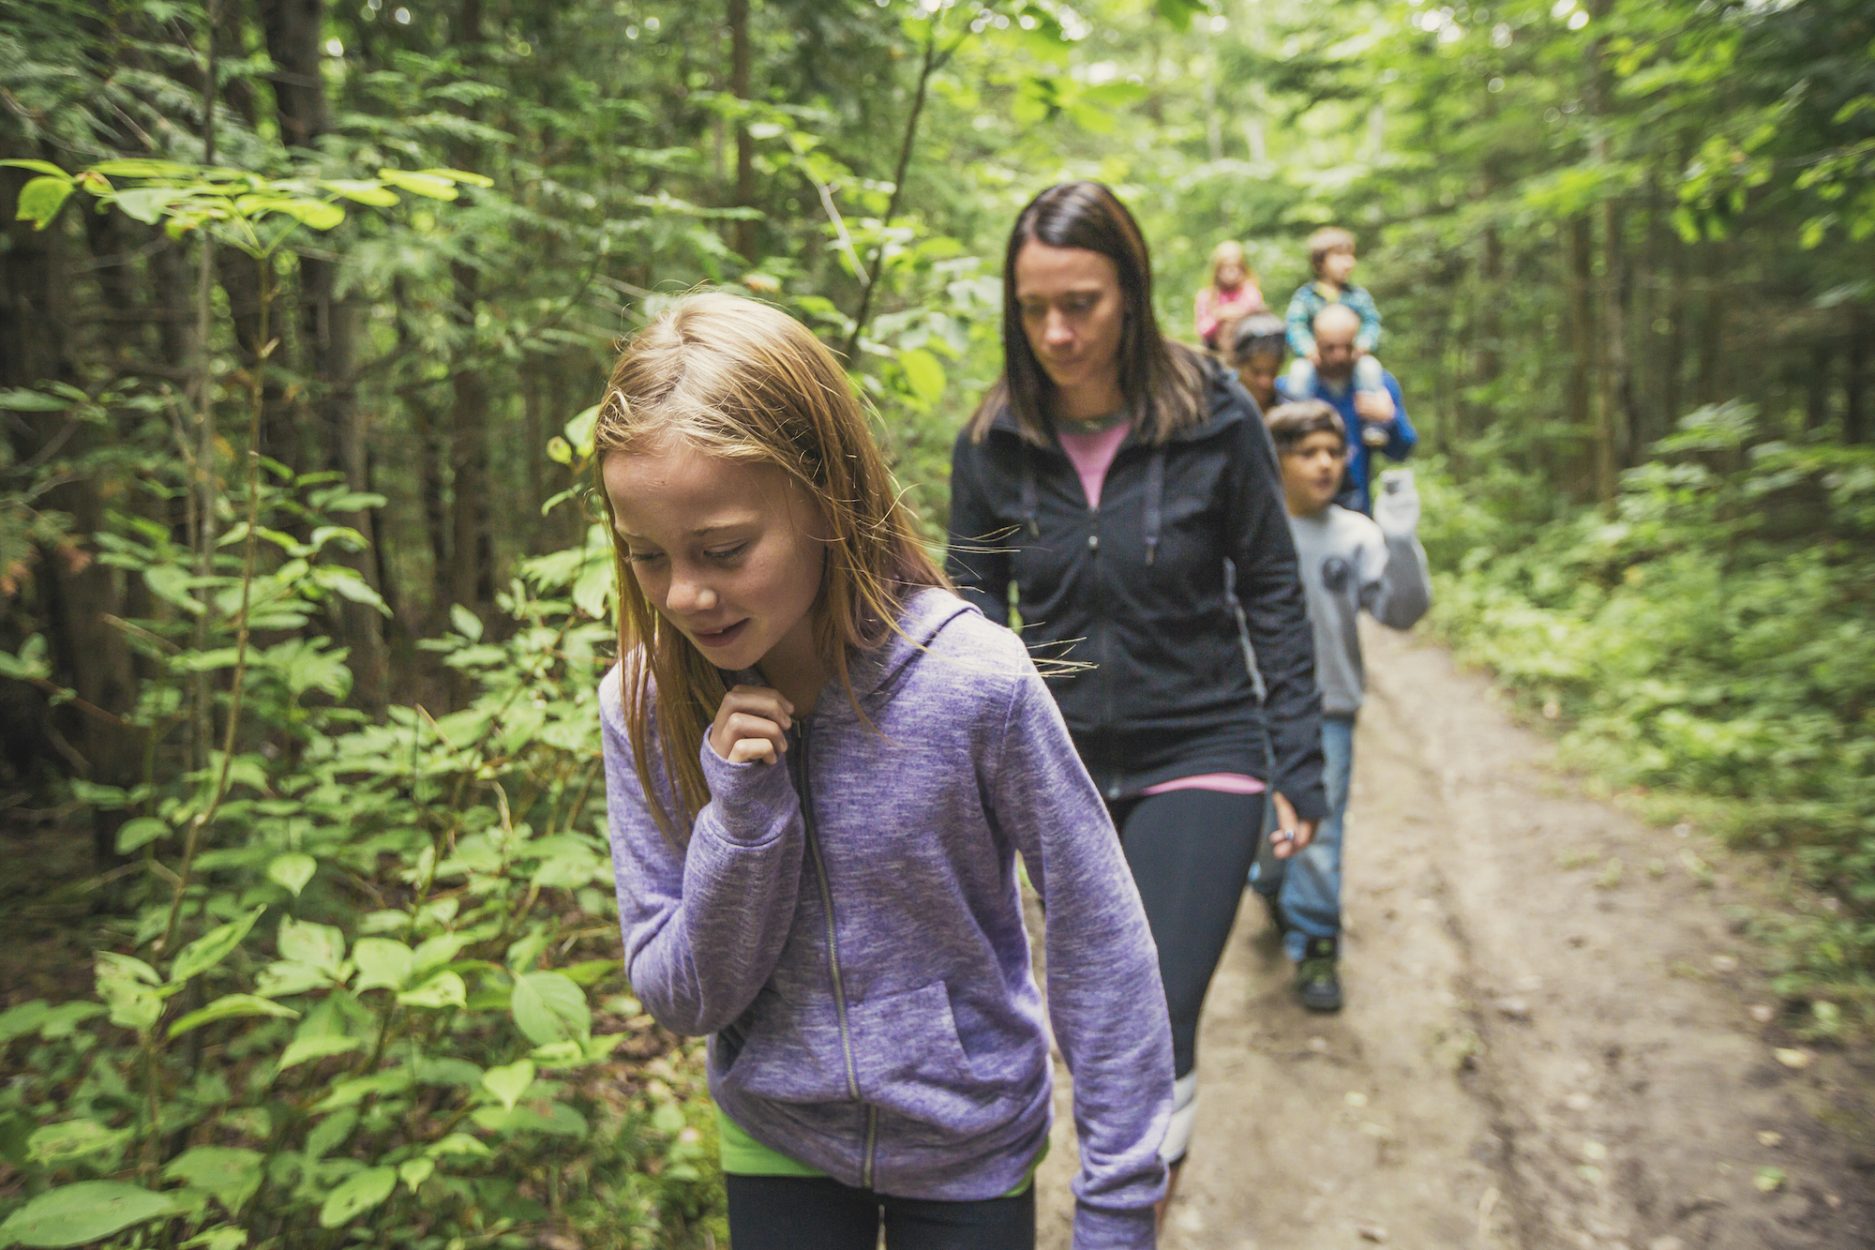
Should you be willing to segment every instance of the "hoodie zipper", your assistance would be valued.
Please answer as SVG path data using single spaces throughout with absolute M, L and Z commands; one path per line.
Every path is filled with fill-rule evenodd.
M 798 776 L 805 838 L 812 855 L 825 916 L 828 960 L 842 1043 L 842 1054 L 849 1094 L 856 1103 L 861 1101 L 848 1018 L 847 1004 L 839 960 L 833 903 L 830 886 L 813 819 L 809 779 L 809 726 L 804 719 L 799 726 Z M 862 1161 L 861 1188 L 871 1189 L 878 1123 L 876 1108 L 868 1106 L 866 1136 Z

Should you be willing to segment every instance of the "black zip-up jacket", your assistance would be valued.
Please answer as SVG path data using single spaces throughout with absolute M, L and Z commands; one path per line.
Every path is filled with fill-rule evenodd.
M 1049 680 L 1083 762 L 1108 800 L 1130 797 L 1154 784 L 1199 773 L 1236 772 L 1266 779 L 1308 820 L 1326 815 L 1313 643 L 1273 447 L 1255 406 L 1236 378 L 1206 363 L 1208 417 L 1155 448 L 1135 430 L 1126 435 L 1105 478 L 1098 509 L 1090 509 L 1075 469 L 1056 441 L 1043 449 L 1024 442 L 1008 409 L 997 414 L 981 444 L 962 433 L 954 447 L 948 573 L 991 620 L 1009 624 L 1008 586 L 1014 582 L 1024 640 L 1035 654 L 1093 665 Z M 1227 560 L 1268 695 L 1259 706 L 1227 593 Z

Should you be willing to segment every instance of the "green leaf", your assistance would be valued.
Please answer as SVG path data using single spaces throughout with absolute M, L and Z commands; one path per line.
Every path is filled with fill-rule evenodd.
M 130 1227 L 173 1214 L 178 1207 L 171 1197 L 117 1181 L 86 1181 L 52 1190 L 35 1197 L 13 1212 L 0 1227 L 0 1246 L 18 1245 L 39 1248 L 82 1246 Z
M 494 186 L 494 181 L 491 177 L 475 172 L 443 167 L 433 167 L 424 170 L 419 173 L 458 183 L 462 183 L 481 188 L 489 188 Z
M 374 207 L 391 207 L 401 202 L 396 193 L 373 180 L 332 179 L 321 181 L 320 185 L 351 201 Z
M 339 1227 L 359 1215 L 382 1204 L 392 1193 L 398 1178 L 397 1169 L 389 1166 L 378 1166 L 357 1172 L 346 1178 L 326 1199 L 321 1207 L 318 1219 L 321 1227 L 329 1229 Z
M 290 852 L 276 857 L 268 864 L 267 877 L 297 897 L 316 872 L 317 864 L 312 856 L 298 852 Z
M 927 350 L 920 348 L 904 352 L 898 357 L 914 397 L 925 407 L 931 407 L 942 397 L 946 383 L 946 372 L 936 356 Z
M 420 985 L 397 994 L 397 1002 L 403 1005 L 431 1009 L 458 1008 L 467 1006 L 466 984 L 456 972 L 444 971 L 434 975 Z
M 175 1157 L 163 1168 L 164 1179 L 181 1181 L 192 1188 L 205 1191 L 233 1216 L 260 1186 L 263 1156 L 256 1150 L 236 1147 L 196 1146 Z
M 398 1174 L 408 1191 L 414 1194 L 418 1189 L 435 1171 L 435 1161 L 429 1158 L 419 1157 L 406 1160 L 398 1165 Z
M 296 1038 L 290 1042 L 280 1057 L 278 1069 L 282 1071 L 307 1061 L 355 1051 L 363 1047 L 363 1039 L 329 1034 Z
M 207 609 L 188 593 L 191 575 L 178 564 L 152 564 L 144 570 L 145 581 L 151 592 L 160 599 L 178 606 L 195 615 L 202 615 Z
M 210 1229 L 182 1243 L 181 1250 L 239 1250 L 247 1244 L 249 1235 L 247 1231 L 238 1227 L 225 1225 Z
M 284 960 L 310 965 L 335 977 L 344 958 L 345 942 L 343 933 L 335 927 L 282 916 L 277 938 L 279 953 Z
M 483 623 L 471 610 L 459 603 L 450 607 L 450 618 L 452 626 L 457 632 L 471 641 L 479 641 L 483 634 Z
M 174 188 L 131 188 L 116 194 L 110 199 L 113 205 L 134 220 L 153 225 L 161 222 L 170 206 L 187 196 Z
M 89 1119 L 80 1119 L 42 1126 L 33 1132 L 27 1142 L 27 1156 L 30 1161 L 43 1166 L 58 1166 L 72 1160 L 116 1149 L 129 1139 L 132 1131 L 127 1128 L 114 1130 Z
M 151 817 L 133 818 L 118 829 L 115 848 L 119 854 L 129 854 L 150 843 L 169 835 L 173 831 L 167 822 Z
M 34 390 L 17 388 L 0 389 L 0 409 L 16 411 L 41 412 L 54 412 L 65 411 L 74 405 L 71 399 Z
M 298 1018 L 298 1011 L 257 995 L 239 993 L 225 996 L 202 1008 L 184 1015 L 170 1027 L 167 1037 L 171 1040 L 206 1024 L 226 1019 L 259 1016 L 269 1016 L 281 1018 Z
M 145 179 L 199 179 L 206 172 L 199 167 L 167 160 L 140 158 L 110 159 L 89 167 L 90 171 L 108 177 L 127 177 Z
M 330 201 L 280 194 L 255 193 L 241 196 L 234 201 L 234 209 L 245 217 L 256 219 L 273 214 L 285 215 L 315 230 L 327 231 L 342 223 L 346 215 L 344 207 Z
M 68 179 L 49 176 L 31 178 L 20 191 L 15 220 L 32 221 L 36 230 L 45 230 L 74 190 L 74 184 Z
M 378 176 L 384 183 L 419 196 L 444 201 L 454 201 L 460 194 L 454 181 L 449 178 L 427 173 L 408 172 L 387 168 L 378 170 Z
M 609 619 L 608 603 L 616 584 L 615 567 L 610 559 L 594 556 L 584 565 L 572 588 L 572 596 L 575 606 L 588 617 L 597 620 Z
M 471 1135 L 460 1132 L 454 1132 L 426 1147 L 425 1155 L 432 1158 L 454 1156 L 482 1158 L 491 1157 L 494 1152 L 487 1144 Z
M 566 441 L 582 459 L 593 455 L 595 430 L 601 405 L 595 404 L 583 410 L 568 421 L 564 427 L 563 433 Z
M 180 984 L 217 965 L 238 947 L 266 909 L 265 904 L 254 907 L 245 917 L 218 926 L 182 949 L 172 965 L 169 978 L 172 984 Z
M 58 166 L 46 161 L 28 158 L 0 159 L 0 167 L 20 168 L 43 174 L 67 178 L 72 177 Z
M 161 1015 L 164 996 L 152 987 L 161 983 L 158 974 L 140 959 L 111 952 L 99 952 L 96 967 L 97 992 L 109 1007 L 109 1019 L 114 1024 L 141 1032 L 152 1027 Z
M 364 937 L 354 944 L 352 956 L 359 969 L 359 976 L 353 987 L 359 991 L 377 988 L 401 989 L 409 978 L 415 964 L 414 952 L 404 943 L 381 937 Z
M 517 978 L 511 1001 L 511 1008 L 517 1027 L 536 1045 L 583 1037 L 591 1031 L 590 1007 L 581 988 L 562 974 L 540 970 Z
M 511 1110 L 536 1079 L 536 1066 L 530 1059 L 522 1059 L 512 1064 L 489 1069 L 482 1074 L 481 1084 L 500 1101 L 505 1109 Z

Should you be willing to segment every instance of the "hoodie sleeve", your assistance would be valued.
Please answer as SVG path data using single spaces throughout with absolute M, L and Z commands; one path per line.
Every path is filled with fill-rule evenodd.
M 1076 1198 L 1073 1250 L 1149 1250 L 1154 1244 L 1154 1205 L 1163 1191 L 1165 1172 L 1158 1153 L 1171 1115 L 1173 1071 L 1169 1022 L 1155 948 L 1139 898 L 1105 807 L 1076 754 L 1060 712 L 1031 664 L 1011 697 L 989 792 L 996 822 L 1012 834 L 1044 903 L 1047 999 L 1055 1036 L 1072 1074 L 1080 1169 L 1071 1185 Z
M 1380 554 L 1374 575 L 1363 574 L 1362 605 L 1377 620 L 1394 630 L 1410 629 L 1428 610 L 1431 600 L 1430 577 L 1426 553 L 1415 535 L 1420 503 L 1409 481 L 1390 492 L 1383 490 L 1375 498 L 1374 529 Z
M 657 827 L 638 776 L 615 692 L 619 678 L 615 670 L 601 691 L 609 833 L 629 981 L 651 1015 L 672 1032 L 696 1036 L 716 1031 L 743 1014 L 774 969 L 792 923 L 802 864 L 805 828 L 785 764 L 730 764 L 719 759 L 705 738 L 701 749 L 711 800 L 697 816 L 686 845 L 677 846 Z M 675 788 L 659 767 L 652 772 L 667 808 L 675 807 Z
M 1321 703 L 1316 676 L 1313 638 L 1293 540 L 1281 500 L 1280 476 L 1272 443 L 1250 399 L 1233 378 L 1225 381 L 1251 416 L 1233 427 L 1232 499 L 1228 524 L 1229 554 L 1236 571 L 1236 588 L 1266 693 L 1265 704 L 1273 750 L 1272 788 L 1285 796 L 1302 819 L 1321 820 L 1328 811 L 1322 776 Z
M 950 512 L 945 569 L 961 595 L 997 625 L 1010 625 L 1009 588 L 1012 577 L 1012 563 L 1003 523 L 998 517 L 986 488 L 987 446 L 972 442 L 967 429 L 958 436 L 953 451 Z

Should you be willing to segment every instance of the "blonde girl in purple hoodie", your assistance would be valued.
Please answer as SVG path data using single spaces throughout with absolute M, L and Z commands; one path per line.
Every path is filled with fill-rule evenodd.
M 957 597 L 925 550 L 839 364 L 805 328 L 773 308 L 725 294 L 681 299 L 632 340 L 612 373 L 596 432 L 599 472 L 617 563 L 621 660 L 600 688 L 610 827 L 628 975 L 649 1012 L 674 1032 L 708 1036 L 708 1077 L 719 1115 L 732 1237 L 737 1250 L 874 1250 L 881 1227 L 891 1250 L 1014 1250 L 1034 1246 L 1033 1170 L 1046 1149 L 1052 1110 L 1047 1018 L 1072 1072 L 1080 1154 L 1073 1241 L 1077 1250 L 1152 1247 L 1171 1094 L 1170 1039 L 1154 947 L 1115 833 L 1039 674 L 1017 638 Z M 1031 971 L 1016 865 L 1019 853 L 1046 907 L 1047 1009 Z

